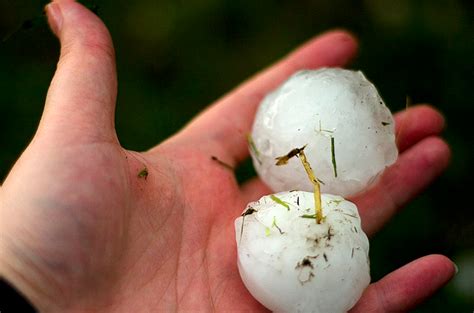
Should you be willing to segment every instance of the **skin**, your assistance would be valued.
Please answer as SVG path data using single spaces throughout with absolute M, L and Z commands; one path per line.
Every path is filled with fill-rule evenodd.
M 225 163 L 235 166 L 249 156 L 244 134 L 249 132 L 258 103 L 266 93 L 274 88 L 296 70 L 324 66 L 343 66 L 356 54 L 357 44 L 351 35 L 342 31 L 332 31 L 314 38 L 274 65 L 258 74 L 212 105 L 173 137 L 145 152 L 128 151 L 121 147 L 114 130 L 114 109 L 117 90 L 114 53 L 109 33 L 101 21 L 84 7 L 71 0 L 58 0 L 47 6 L 48 21 L 61 43 L 61 57 L 47 96 L 44 112 L 37 133 L 9 174 L 0 190 L 0 275 L 9 281 L 42 312 L 163 312 L 176 311 L 263 312 L 267 311 L 245 290 L 237 270 L 233 222 L 248 202 L 270 191 L 256 178 L 239 187 L 232 171 L 210 158 L 216 156 Z M 443 117 L 430 106 L 419 105 L 397 114 L 399 159 L 370 190 L 352 199 L 359 207 L 364 229 L 370 236 L 382 227 L 406 203 L 433 181 L 447 166 L 450 153 L 447 144 L 438 137 L 443 127 Z M 401 312 L 409 310 L 427 298 L 449 281 L 455 272 L 453 263 L 444 256 L 432 255 L 414 261 L 370 285 L 352 312 Z M 148 177 L 137 175 L 146 168 Z

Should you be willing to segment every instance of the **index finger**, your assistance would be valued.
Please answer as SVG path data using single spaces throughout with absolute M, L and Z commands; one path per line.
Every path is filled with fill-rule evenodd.
M 312 69 L 326 66 L 330 67 L 343 66 L 349 62 L 355 55 L 357 50 L 357 43 L 354 37 L 345 31 L 338 30 L 325 33 L 304 44 L 279 62 L 249 80 L 211 106 L 188 125 L 178 136 L 187 140 L 192 138 L 193 142 L 198 141 L 200 147 L 213 153 L 219 153 L 220 157 L 228 164 L 234 165 L 248 157 L 248 152 L 246 136 L 250 131 L 258 105 L 265 95 L 276 87 L 296 71 L 304 69 Z

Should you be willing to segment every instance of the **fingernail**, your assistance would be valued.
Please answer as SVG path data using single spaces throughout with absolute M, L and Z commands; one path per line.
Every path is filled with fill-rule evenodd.
M 58 36 L 61 29 L 63 20 L 61 10 L 58 4 L 56 3 L 51 3 L 46 6 L 46 10 L 48 22 L 54 34 Z
M 455 274 L 453 275 L 456 275 L 459 271 L 459 269 L 457 265 L 453 262 L 453 265 L 455 270 Z

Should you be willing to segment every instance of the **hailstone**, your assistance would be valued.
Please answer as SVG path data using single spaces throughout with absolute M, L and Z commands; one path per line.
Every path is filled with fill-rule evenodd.
M 344 197 L 360 192 L 370 184 L 383 169 L 395 162 L 398 154 L 395 142 L 394 120 L 390 111 L 385 105 L 373 84 L 368 81 L 362 73 L 338 68 L 325 68 L 317 70 L 304 70 L 295 74 L 276 90 L 266 96 L 258 109 L 249 140 L 254 166 L 261 179 L 276 192 L 288 190 L 312 190 L 312 186 L 298 160 L 290 160 L 286 166 L 275 166 L 275 159 L 294 149 L 306 146 L 305 151 L 309 162 L 313 167 L 315 174 L 322 183 L 320 190 L 324 193 L 338 194 Z
M 243 282 L 255 299 L 274 312 L 289 312 L 340 313 L 348 311 L 357 301 L 370 281 L 370 274 L 368 253 L 369 249 L 368 239 L 362 230 L 360 219 L 356 206 L 340 197 L 327 194 L 322 194 L 322 206 L 324 218 L 320 224 L 316 223 L 313 213 L 314 198 L 312 193 L 301 191 L 290 191 L 262 197 L 259 201 L 250 203 L 239 218 L 235 222 L 235 231 L 238 250 L 238 268 Z

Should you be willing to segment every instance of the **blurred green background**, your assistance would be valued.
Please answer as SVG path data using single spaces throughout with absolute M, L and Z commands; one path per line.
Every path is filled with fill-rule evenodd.
M 376 280 L 405 263 L 426 254 L 441 253 L 450 256 L 461 268 L 455 280 L 414 312 L 472 312 L 474 304 L 474 212 L 472 203 L 468 198 L 472 188 L 474 131 L 469 127 L 473 124 L 474 22 L 474 2 L 457 0 L 421 1 L 398 0 L 269 1 L 191 0 L 186 1 L 160 0 L 105 0 L 88 3 L 97 5 L 99 14 L 111 31 L 116 46 L 119 80 L 119 89 L 116 124 L 119 137 L 124 147 L 143 151 L 177 131 L 194 115 L 249 76 L 288 53 L 292 48 L 316 34 L 331 28 L 347 28 L 360 38 L 360 54 L 350 68 L 360 69 L 374 82 L 392 111 L 404 109 L 406 96 L 410 97 L 413 103 L 429 102 L 443 112 L 447 119 L 446 138 L 453 150 L 452 164 L 446 173 L 424 193 L 413 202 L 371 241 L 372 276 Z M 4 178 L 19 155 L 32 137 L 41 115 L 44 98 L 58 58 L 58 43 L 48 29 L 41 14 L 45 1 L 0 0 L 0 37 L 9 39 L 0 44 L 0 181 Z M 238 171 L 241 181 L 254 173 L 248 161 Z

